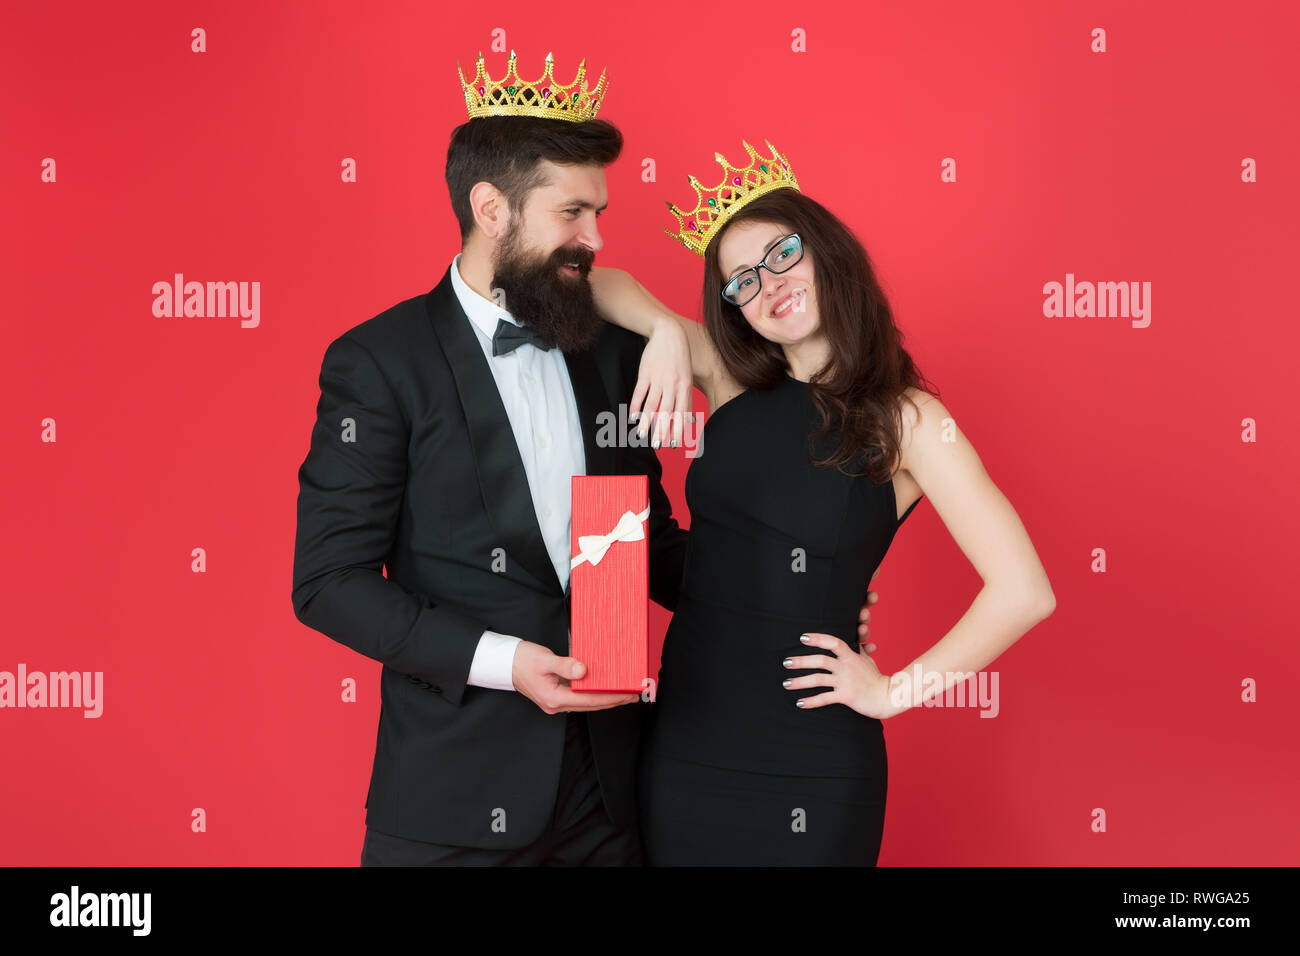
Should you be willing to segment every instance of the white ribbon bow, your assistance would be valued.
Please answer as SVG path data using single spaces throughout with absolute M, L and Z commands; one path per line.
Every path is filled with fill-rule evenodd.
M 637 541 L 645 538 L 643 523 L 647 520 L 650 510 L 649 506 L 638 515 L 629 510 L 624 513 L 610 533 L 603 535 L 578 536 L 579 554 L 573 557 L 571 563 L 571 571 L 585 560 L 595 566 L 600 562 L 612 544 L 619 541 Z

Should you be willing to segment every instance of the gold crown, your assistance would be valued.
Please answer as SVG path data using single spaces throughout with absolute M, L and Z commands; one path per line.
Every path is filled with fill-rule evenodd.
M 585 59 L 581 60 L 575 80 L 569 85 L 558 84 L 553 77 L 553 56 L 547 53 L 545 73 L 540 79 L 531 82 L 522 80 L 516 72 L 516 53 L 511 49 L 507 73 L 500 81 L 494 81 L 487 75 L 482 52 L 478 55 L 475 77 L 468 84 L 458 62 L 458 68 L 469 117 L 500 116 L 526 116 L 561 119 L 578 122 L 595 118 L 608 87 L 604 70 L 594 90 L 589 90 L 586 83 Z
M 787 159 L 776 151 L 769 141 L 765 142 L 772 156 L 762 159 L 749 143 L 742 141 L 751 159 L 750 165 L 744 169 L 731 166 L 719 152 L 714 157 L 723 168 L 723 180 L 716 186 L 703 191 L 699 182 L 692 174 L 688 178 L 697 195 L 696 208 L 687 214 L 668 200 L 666 205 L 678 220 L 679 230 L 676 234 L 666 229 L 665 233 L 702 257 L 711 240 L 730 216 L 752 200 L 773 190 L 788 187 L 798 190 L 798 183 Z

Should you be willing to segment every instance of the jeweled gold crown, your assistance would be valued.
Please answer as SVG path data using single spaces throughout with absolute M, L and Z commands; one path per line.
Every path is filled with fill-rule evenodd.
M 678 220 L 679 230 L 677 234 L 665 229 L 665 233 L 702 257 L 710 242 L 732 214 L 757 197 L 779 188 L 799 188 L 794 174 L 786 158 L 777 152 L 770 142 L 765 141 L 771 157 L 760 157 L 753 147 L 742 141 L 752 161 L 747 168 L 734 167 L 718 152 L 714 157 L 724 170 L 723 179 L 717 186 L 704 190 L 694 175 L 687 176 L 697 195 L 696 208 L 688 213 L 667 200 L 667 206 Z
M 469 117 L 474 118 L 489 116 L 526 116 L 561 119 L 577 122 L 594 119 L 609 86 L 603 70 L 595 89 L 589 90 L 586 82 L 585 59 L 581 60 L 575 80 L 569 85 L 558 84 L 553 77 L 553 56 L 548 51 L 544 76 L 534 81 L 521 80 L 516 71 L 516 52 L 511 50 L 507 73 L 501 80 L 493 80 L 487 75 L 482 52 L 478 55 L 475 77 L 468 83 L 458 62 L 458 68 Z

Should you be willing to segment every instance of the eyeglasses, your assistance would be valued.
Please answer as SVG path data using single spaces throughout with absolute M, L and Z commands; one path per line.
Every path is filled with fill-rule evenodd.
M 725 284 L 721 294 L 724 300 L 736 306 L 742 306 L 754 298 L 761 289 L 761 277 L 758 270 L 764 268 L 775 275 L 787 271 L 801 260 L 803 253 L 802 239 L 798 234 L 792 234 L 781 239 L 767 254 L 761 263 L 738 274 Z

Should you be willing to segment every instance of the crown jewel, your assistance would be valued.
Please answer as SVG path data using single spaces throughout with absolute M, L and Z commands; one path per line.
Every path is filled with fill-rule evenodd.
M 687 176 L 698 197 L 695 208 L 688 213 L 667 200 L 668 208 L 678 220 L 679 231 L 675 233 L 665 229 L 665 233 L 702 257 L 707 246 L 730 216 L 752 200 L 772 190 L 789 187 L 798 190 L 798 183 L 786 158 L 775 150 L 771 143 L 765 140 L 771 157 L 761 157 L 749 143 L 742 141 L 752 161 L 747 168 L 734 167 L 719 153 L 715 153 L 715 159 L 723 168 L 723 179 L 717 186 L 704 190 L 694 175 Z
M 516 71 L 516 52 L 511 50 L 506 76 L 497 81 L 488 77 L 481 50 L 478 56 L 475 76 L 468 83 L 458 62 L 458 70 L 470 119 L 487 116 L 526 116 L 561 119 L 577 122 L 594 119 L 609 86 L 603 70 L 595 89 L 589 90 L 586 82 L 585 59 L 581 60 L 575 80 L 569 85 L 557 84 L 552 74 L 554 64 L 552 54 L 547 52 L 544 76 L 534 81 L 521 80 Z

